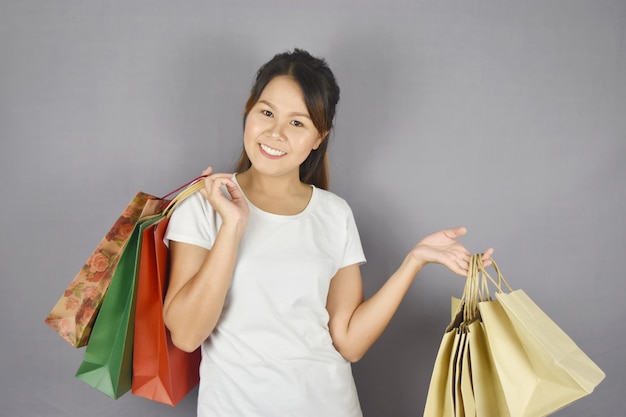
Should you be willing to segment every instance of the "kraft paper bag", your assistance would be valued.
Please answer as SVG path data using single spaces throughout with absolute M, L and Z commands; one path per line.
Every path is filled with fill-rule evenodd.
M 485 270 L 481 256 L 473 254 L 462 298 L 452 298 L 452 321 L 446 330 L 435 362 L 424 413 L 425 417 L 471 416 L 488 417 L 538 417 L 548 415 L 589 394 L 605 377 L 604 372 L 521 290 L 512 290 L 502 276 L 496 263 L 491 262 L 498 275 L 495 281 Z M 495 298 L 489 292 L 489 283 L 496 287 Z
M 605 374 L 526 294 L 523 290 L 511 290 L 494 263 L 498 278 L 497 282 L 487 275 L 498 287 L 495 300 L 478 303 L 478 305 L 493 365 L 498 376 L 510 417 L 538 417 L 548 415 L 589 394 L 604 379 Z M 503 284 L 507 287 L 508 291 L 502 289 Z
M 455 366 L 459 351 L 459 338 L 458 328 L 454 324 L 444 333 L 436 358 L 432 374 L 425 406 L 424 417 L 456 417 L 455 402 L 456 390 L 451 388 L 455 387 Z
M 45 320 L 45 322 L 71 345 L 78 348 L 87 344 L 93 324 L 118 263 L 121 255 L 136 224 L 149 200 L 156 197 L 140 191 L 131 201 L 117 220 L 97 246 L 84 265 L 68 286 Z
M 471 366 L 469 362 L 469 355 L 472 348 L 468 345 L 469 339 L 467 332 L 468 325 L 476 320 L 475 314 L 476 310 L 474 297 L 476 296 L 476 278 L 477 269 L 471 265 L 462 299 L 452 299 L 452 320 L 444 334 L 435 360 L 424 411 L 424 417 L 463 417 L 475 414 L 474 388 L 471 384 Z
M 510 417 L 501 384 L 494 365 L 491 358 L 489 348 L 487 345 L 482 321 L 476 320 L 468 326 L 468 349 L 466 370 L 469 366 L 470 372 L 465 374 L 471 377 L 461 382 L 465 385 L 471 384 L 473 390 L 473 400 L 475 407 L 475 415 L 478 417 Z

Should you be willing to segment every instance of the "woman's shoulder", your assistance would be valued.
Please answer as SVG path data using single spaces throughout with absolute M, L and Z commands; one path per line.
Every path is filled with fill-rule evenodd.
M 196 192 L 188 197 L 175 208 L 169 221 L 165 239 L 188 243 L 203 247 L 207 249 L 211 249 L 213 243 L 220 225 L 220 219 L 212 209 L 210 205 L 200 192 Z
M 318 195 L 319 202 L 323 205 L 332 207 L 338 210 L 351 210 L 349 205 L 347 201 L 342 197 L 332 191 L 316 188 L 315 190 Z

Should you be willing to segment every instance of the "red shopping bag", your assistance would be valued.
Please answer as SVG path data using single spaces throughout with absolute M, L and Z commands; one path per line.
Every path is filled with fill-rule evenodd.
M 184 352 L 173 345 L 170 334 L 163 321 L 163 303 L 168 283 L 169 259 L 169 251 L 163 240 L 171 211 L 166 211 L 161 220 L 148 227 L 143 234 L 139 268 L 134 334 L 132 394 L 174 406 L 188 394 L 199 383 L 200 348 L 191 353 Z

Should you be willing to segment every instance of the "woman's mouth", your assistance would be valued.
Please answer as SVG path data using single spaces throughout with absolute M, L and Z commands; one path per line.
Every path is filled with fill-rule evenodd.
M 280 157 L 286 154 L 287 153 L 276 149 L 275 149 L 263 144 L 259 144 L 262 151 L 270 156 L 275 157 Z

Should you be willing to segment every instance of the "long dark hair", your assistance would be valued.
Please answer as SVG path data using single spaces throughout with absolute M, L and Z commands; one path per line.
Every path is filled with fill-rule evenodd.
M 319 133 L 325 135 L 319 147 L 311 152 L 307 159 L 300 165 L 300 181 L 310 184 L 322 189 L 328 189 L 329 175 L 327 148 L 340 92 L 334 76 L 325 60 L 321 58 L 314 57 L 306 51 L 297 48 L 290 52 L 285 52 L 276 55 L 259 69 L 244 111 L 244 127 L 246 118 L 252 108 L 257 102 L 263 90 L 274 77 L 284 75 L 291 77 L 301 88 L 306 106 L 313 123 Z M 235 169 L 236 172 L 243 172 L 251 167 L 251 163 L 244 149 Z

